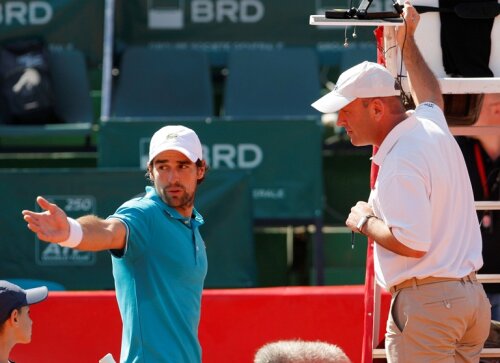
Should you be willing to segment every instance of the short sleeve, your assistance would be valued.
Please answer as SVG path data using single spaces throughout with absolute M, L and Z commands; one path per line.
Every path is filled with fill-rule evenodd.
M 448 126 L 443 111 L 436 104 L 429 102 L 424 102 L 419 104 L 415 110 L 416 116 L 424 118 L 429 120 L 437 124 L 440 128 L 444 130 L 448 130 Z
M 380 201 L 379 210 L 381 216 L 390 228 L 396 239 L 403 244 L 412 249 L 422 251 L 426 251 L 429 249 L 431 240 L 431 206 L 429 197 L 425 182 L 418 174 L 409 170 L 405 170 L 405 166 L 400 164 L 395 173 L 382 182 L 378 183 L 378 197 Z
M 112 251 L 113 256 L 119 258 L 124 258 L 128 260 L 132 260 L 138 258 L 142 255 L 145 248 L 147 248 L 147 243 L 151 240 L 148 213 L 149 208 L 146 205 L 135 200 L 132 200 L 119 207 L 115 213 L 107 218 L 113 218 L 121 220 L 125 225 L 127 229 L 127 237 L 125 250 L 118 254 L 117 251 Z

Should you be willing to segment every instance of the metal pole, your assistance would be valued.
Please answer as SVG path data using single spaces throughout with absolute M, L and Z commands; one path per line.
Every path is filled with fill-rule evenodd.
M 108 121 L 110 116 L 111 103 L 112 81 L 113 51 L 114 24 L 115 6 L 115 0 L 105 0 L 104 27 L 103 52 L 101 99 L 101 121 Z

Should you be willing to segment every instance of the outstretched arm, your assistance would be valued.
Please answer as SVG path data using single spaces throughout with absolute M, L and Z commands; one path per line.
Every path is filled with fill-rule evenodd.
M 414 36 L 417 26 L 419 22 L 420 16 L 413 6 L 407 0 L 404 5 L 403 16 L 406 24 L 397 28 L 397 41 L 402 54 L 403 59 L 407 72 L 411 94 L 416 105 L 425 102 L 431 102 L 438 105 L 443 111 L 444 103 L 439 83 L 427 64 L 416 44 Z
M 83 238 L 75 249 L 87 251 L 98 251 L 110 249 L 124 249 L 126 240 L 126 228 L 122 222 L 116 219 L 104 220 L 92 215 L 88 215 L 77 219 L 83 230 Z M 38 235 L 38 239 L 52 243 L 60 243 L 66 240 L 70 234 L 70 226 L 65 212 L 55 204 L 51 203 L 42 197 L 38 197 L 37 202 L 44 212 L 37 213 L 23 209 L 22 213 L 29 229 Z

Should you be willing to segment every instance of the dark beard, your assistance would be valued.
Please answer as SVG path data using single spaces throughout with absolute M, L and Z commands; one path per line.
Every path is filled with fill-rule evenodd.
M 164 202 L 171 207 L 176 208 L 192 207 L 194 203 L 194 193 L 190 195 L 185 191 L 184 187 L 178 184 L 172 185 L 179 188 L 180 188 L 184 191 L 180 197 L 173 198 L 168 195 L 167 190 L 171 185 L 165 187 L 162 191 L 161 196 Z

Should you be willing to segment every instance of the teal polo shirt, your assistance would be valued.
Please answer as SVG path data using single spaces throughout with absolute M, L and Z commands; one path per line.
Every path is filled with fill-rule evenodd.
M 194 209 L 192 218 L 186 218 L 162 201 L 153 187 L 146 187 L 146 196 L 126 201 L 110 218 L 118 218 L 126 225 L 128 233 L 125 250 L 111 251 L 117 299 L 123 323 L 121 355 L 121 362 L 155 363 L 159 362 L 186 363 L 201 363 L 201 350 L 198 339 L 198 327 L 200 318 L 201 298 L 204 280 L 207 272 L 207 259 L 205 245 L 199 232 L 199 226 L 204 223 L 202 216 Z

